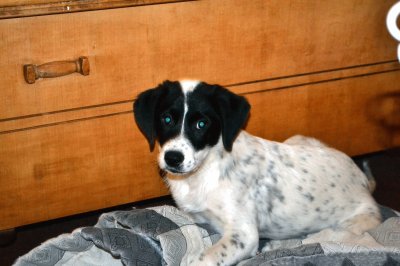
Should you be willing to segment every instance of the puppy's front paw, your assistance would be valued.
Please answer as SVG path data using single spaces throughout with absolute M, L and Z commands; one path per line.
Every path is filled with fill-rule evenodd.
M 219 262 L 217 258 L 213 258 L 213 256 L 202 253 L 188 265 L 193 266 L 211 266 L 220 265 L 224 265 L 223 263 Z
M 285 240 L 272 240 L 267 243 L 266 244 L 262 249 L 262 252 L 273 251 L 271 250 L 282 249 L 289 249 L 297 247 L 301 245 L 302 243 L 300 239 L 289 239 Z

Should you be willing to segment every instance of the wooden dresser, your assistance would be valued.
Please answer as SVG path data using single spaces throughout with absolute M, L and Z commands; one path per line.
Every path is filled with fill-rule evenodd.
M 383 150 L 400 144 L 400 65 L 396 59 L 396 43 L 388 34 L 384 23 L 387 10 L 397 1 L 357 0 L 340 1 L 220 0 L 209 1 L 115 0 L 3 0 L 0 4 L 0 155 L 0 230 L 164 195 L 168 193 L 157 173 L 156 153 L 150 153 L 147 143 L 135 125 L 132 113 L 132 104 L 137 94 L 167 79 L 193 78 L 223 85 L 236 92 L 246 96 L 252 105 L 251 115 L 247 128 L 253 134 L 280 141 L 294 134 L 304 134 L 314 136 L 352 155 Z M 35 76 L 55 76 L 75 70 L 79 72 L 59 77 L 35 79 Z

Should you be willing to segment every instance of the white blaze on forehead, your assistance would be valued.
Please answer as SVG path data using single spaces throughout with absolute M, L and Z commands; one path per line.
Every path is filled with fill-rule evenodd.
M 185 118 L 188 110 L 187 97 L 187 93 L 192 92 L 200 82 L 199 81 L 191 80 L 181 80 L 183 81 L 179 81 L 184 95 L 184 111 L 182 123 L 181 131 L 181 135 L 182 137 L 184 132 L 184 128 Z
M 179 81 L 183 92 L 186 97 L 186 95 L 187 93 L 193 91 L 195 88 L 200 82 L 195 80 L 181 80 L 183 81 Z
M 196 151 L 190 141 L 185 134 L 184 130 L 185 124 L 185 118 L 188 111 L 188 105 L 187 100 L 188 94 L 195 90 L 195 89 L 201 81 L 187 80 L 181 80 L 180 84 L 184 97 L 184 110 L 180 134 L 174 138 L 166 142 L 161 148 L 159 156 L 159 164 L 160 168 L 165 169 L 168 167 L 165 161 L 165 153 L 169 151 L 177 151 L 183 153 L 184 159 L 180 167 L 180 171 L 184 173 L 188 173 L 192 171 L 198 167 L 203 161 L 209 152 L 209 148 L 205 148 L 199 151 Z

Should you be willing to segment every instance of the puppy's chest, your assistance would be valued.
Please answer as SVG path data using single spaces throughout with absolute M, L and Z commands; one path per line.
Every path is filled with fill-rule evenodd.
M 205 195 L 199 192 L 199 189 L 193 188 L 187 182 L 183 181 L 170 181 L 170 189 L 172 193 L 174 199 L 179 207 L 183 210 L 189 212 L 202 212 L 205 208 L 205 202 L 206 198 Z
M 204 176 L 198 177 L 192 177 L 187 179 L 181 180 L 173 180 L 169 179 L 168 182 L 169 183 L 171 192 L 175 200 L 179 207 L 185 211 L 190 212 L 201 212 L 207 209 L 210 194 L 214 193 L 214 192 L 218 187 L 219 177 L 219 173 L 213 172 L 209 172 L 209 174 Z

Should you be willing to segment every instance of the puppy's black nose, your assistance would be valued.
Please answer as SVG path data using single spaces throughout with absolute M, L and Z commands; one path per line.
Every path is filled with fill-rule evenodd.
M 173 167 L 177 167 L 182 163 L 184 159 L 184 155 L 180 152 L 176 151 L 167 151 L 164 156 L 165 162 L 166 162 L 168 166 Z

